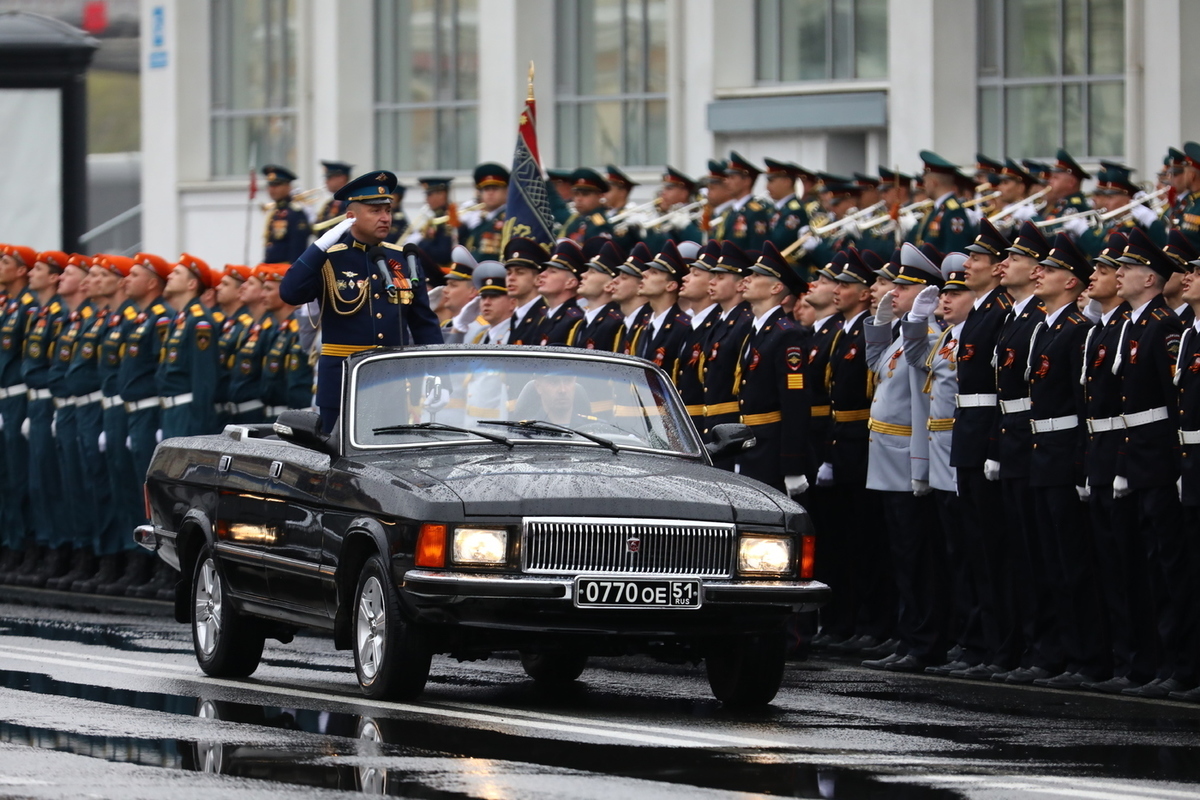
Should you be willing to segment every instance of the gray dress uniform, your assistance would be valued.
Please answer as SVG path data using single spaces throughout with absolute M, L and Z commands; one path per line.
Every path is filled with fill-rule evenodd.
M 906 321 L 902 325 L 905 356 L 913 373 L 921 383 L 919 390 L 928 397 L 928 413 L 924 427 L 928 459 L 927 480 L 935 491 L 957 492 L 956 470 L 950 466 L 951 443 L 957 388 L 957 377 L 955 355 L 958 334 L 961 330 L 961 324 L 940 331 L 925 322 Z M 921 438 L 922 431 L 914 430 L 914 438 Z

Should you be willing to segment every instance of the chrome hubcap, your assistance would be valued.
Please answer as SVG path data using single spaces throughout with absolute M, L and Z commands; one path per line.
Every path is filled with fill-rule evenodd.
M 194 624 L 197 644 L 204 656 L 211 656 L 217 645 L 222 622 L 222 587 L 213 561 L 210 557 L 203 563 L 194 593 L 195 616 Z
M 371 795 L 385 795 L 387 770 L 376 766 L 365 765 L 358 767 L 358 774 L 361 792 Z M 382 736 L 374 720 L 364 717 L 360 723 L 359 738 L 362 743 L 359 749 L 360 755 L 374 757 L 379 755 L 379 745 L 382 741 Z
M 216 774 L 222 773 L 223 765 L 223 748 L 221 744 L 216 742 L 197 742 L 196 747 L 198 764 L 202 772 Z M 202 719 L 220 719 L 215 705 L 211 701 L 204 699 L 196 716 Z
M 358 600 L 356 627 L 356 649 L 363 679 L 367 681 L 373 680 L 381 668 L 384 652 L 387 623 L 384 605 L 384 591 L 378 579 L 372 575 L 364 584 Z

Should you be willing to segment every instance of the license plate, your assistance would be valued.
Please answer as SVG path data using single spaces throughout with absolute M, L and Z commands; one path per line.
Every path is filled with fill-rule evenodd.
M 640 579 L 588 578 L 579 577 L 575 583 L 575 605 L 583 607 L 626 608 L 699 608 L 701 604 L 700 581 L 693 579 Z

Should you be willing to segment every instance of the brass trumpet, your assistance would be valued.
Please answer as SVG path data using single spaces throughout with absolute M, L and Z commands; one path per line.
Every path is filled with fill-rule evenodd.
M 989 221 L 994 222 L 1002 220 L 1009 216 L 1018 209 L 1030 205 L 1037 205 L 1039 200 L 1050 191 L 1050 187 L 1046 187 L 1017 202 L 1010 204 L 1003 209 L 989 216 Z
M 327 193 L 325 189 L 321 188 L 312 188 L 292 193 L 288 199 L 292 202 L 295 202 L 307 205 L 320 200 Z M 262 203 L 262 210 L 267 211 L 275 207 L 276 201 L 272 200 Z
M 686 215 L 693 220 L 697 219 L 707 201 L 697 201 L 667 212 L 642 224 L 645 229 L 653 229 L 664 223 L 668 220 L 677 215 Z

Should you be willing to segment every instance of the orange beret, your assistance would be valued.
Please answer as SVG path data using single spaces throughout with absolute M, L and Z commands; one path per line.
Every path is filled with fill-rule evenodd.
M 28 267 L 32 267 L 37 260 L 38 252 L 30 247 L 18 245 L 7 245 L 7 254 L 12 256 Z
M 271 281 L 280 282 L 290 265 L 283 263 L 262 263 L 254 267 L 253 276 L 264 282 Z
M 44 251 L 37 254 L 36 259 L 37 262 L 43 262 L 61 271 L 68 265 L 69 261 L 67 254 L 61 251 Z
M 245 265 L 231 264 L 226 264 L 223 273 L 224 276 L 230 276 L 241 282 L 243 282 L 249 278 L 253 271 L 251 267 Z
M 184 266 L 187 269 L 200 281 L 202 288 L 212 288 L 216 282 L 212 272 L 207 263 L 200 259 L 187 253 L 182 253 L 176 265 Z
M 94 266 L 99 266 L 112 272 L 122 277 L 127 276 L 135 262 L 131 258 L 119 255 L 114 255 L 106 254 L 97 257 L 94 262 Z
M 139 252 L 134 256 L 133 261 L 134 265 L 139 265 L 155 273 L 159 279 L 164 281 L 168 278 L 173 267 L 164 259 L 159 256 L 147 253 Z

